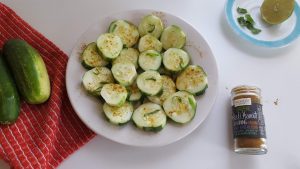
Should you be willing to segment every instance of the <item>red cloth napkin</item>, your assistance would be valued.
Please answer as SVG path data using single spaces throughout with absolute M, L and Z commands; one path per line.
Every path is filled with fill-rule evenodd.
M 65 82 L 65 73 L 68 57 L 56 46 L 24 21 L 13 11 L 0 2 L 0 49 L 5 41 L 11 38 L 19 38 L 25 40 L 40 52 L 46 64 L 51 83 L 51 97 L 46 103 L 38 105 L 31 105 L 22 101 L 21 106 L 21 113 L 16 123 L 8 126 L 0 126 L 0 157 L 9 163 L 12 168 L 41 168 L 46 169 L 51 168 L 55 168 L 69 155 L 93 138 L 96 135 L 84 125 L 77 116 L 72 108 L 67 96 Z

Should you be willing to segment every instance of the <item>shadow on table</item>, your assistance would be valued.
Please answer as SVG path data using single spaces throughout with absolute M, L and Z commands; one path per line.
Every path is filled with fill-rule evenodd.
M 270 58 L 284 56 L 288 51 L 293 49 L 295 46 L 292 41 L 292 44 L 288 46 L 280 48 L 271 48 L 258 46 L 247 41 L 237 35 L 231 28 L 227 21 L 224 10 L 223 11 L 220 16 L 219 23 L 220 21 L 220 26 L 222 30 L 223 36 L 227 39 L 228 43 L 230 43 L 235 47 L 243 52 L 253 56 L 261 58 L 266 58 L 264 59 Z

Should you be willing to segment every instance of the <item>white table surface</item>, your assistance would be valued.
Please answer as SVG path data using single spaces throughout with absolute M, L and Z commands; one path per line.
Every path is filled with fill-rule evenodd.
M 269 168 L 276 169 L 300 169 L 300 136 L 299 132 L 300 124 L 300 112 L 297 106 L 300 104 L 300 40 L 287 47 L 279 49 L 269 49 L 257 47 L 242 40 L 233 33 L 226 23 L 224 12 L 225 0 L 210 0 L 206 1 L 194 0 L 106 0 L 88 0 L 83 1 L 65 0 L 1 0 L 15 11 L 31 25 L 52 41 L 66 53 L 70 53 L 73 46 L 81 34 L 93 23 L 97 21 L 98 17 L 123 10 L 136 9 L 152 9 L 165 11 L 179 16 L 194 26 L 204 37 L 210 45 L 217 60 L 219 68 L 220 79 L 219 94 L 212 112 L 202 125 L 185 138 L 173 144 L 158 148 L 139 148 L 122 145 L 98 136 L 66 159 L 58 168 L 60 169 L 103 168 L 115 169 L 120 168 L 141 169 L 169 169 L 195 168 L 212 169 L 265 169 Z M 236 154 L 232 151 L 231 112 L 229 97 L 231 88 L 240 84 L 253 84 L 262 88 L 264 100 L 264 113 L 266 121 L 269 151 L 267 155 L 258 156 L 240 155 Z M 9 167 L 1 160 L 0 169 Z M 279 100 L 278 105 L 273 104 L 277 99 Z

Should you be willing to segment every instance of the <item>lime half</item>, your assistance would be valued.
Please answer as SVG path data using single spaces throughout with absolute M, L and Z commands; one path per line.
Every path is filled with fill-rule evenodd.
M 270 24 L 279 24 L 283 22 L 289 18 L 292 14 L 294 9 L 295 1 L 296 0 L 264 0 L 264 1 L 260 9 L 261 13 L 261 16 L 264 21 Z

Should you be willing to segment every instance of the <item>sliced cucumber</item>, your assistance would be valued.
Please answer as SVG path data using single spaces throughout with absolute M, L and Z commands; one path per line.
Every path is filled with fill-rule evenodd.
M 106 33 L 99 36 L 97 40 L 97 46 L 99 50 L 105 59 L 109 60 L 114 59 L 118 57 L 123 47 L 123 45 L 122 41 L 120 37 L 114 34 L 110 33 Z
M 112 66 L 111 70 L 114 77 L 121 85 L 128 86 L 132 84 L 136 78 L 137 77 L 137 73 L 135 67 L 132 63 L 117 63 Z
M 157 38 L 159 38 L 164 28 L 163 23 L 160 18 L 154 15 L 148 15 L 144 17 L 143 18 L 140 23 L 138 27 L 139 32 L 141 36 L 143 36 L 147 34 L 149 34 Z
M 176 80 L 176 86 L 178 90 L 181 90 L 189 92 L 195 95 L 200 95 L 204 93 L 208 86 L 208 81 L 207 76 L 203 68 L 197 65 L 189 65 L 184 71 L 180 73 Z
M 110 122 L 117 125 L 122 125 L 130 121 L 134 110 L 132 104 L 129 102 L 125 102 L 121 107 L 111 106 L 108 104 L 106 102 L 103 106 L 103 110 L 105 115 Z
M 88 44 L 84 50 L 81 56 L 82 61 L 82 65 L 87 69 L 91 69 L 95 67 L 104 66 L 105 66 L 109 63 L 99 54 L 98 50 L 97 45 L 95 42 L 91 42 L 93 43 Z
M 143 52 L 139 55 L 139 57 L 138 62 L 140 67 L 144 70 L 146 71 L 149 70 L 158 70 L 161 65 L 162 59 L 162 57 L 159 52 L 158 52 L 154 50 L 148 50 Z
M 190 58 L 189 56 L 184 50 L 176 48 L 169 48 L 165 53 L 164 51 L 163 57 L 163 61 L 164 67 L 168 70 L 173 72 L 177 72 L 183 70 L 189 64 Z
M 110 69 L 109 69 L 105 67 L 96 67 L 90 70 L 85 73 L 82 79 L 82 83 L 85 90 L 91 94 L 94 95 L 99 96 L 100 94 L 100 92 L 104 84 L 111 83 L 115 82 L 114 81 L 114 79 Z
M 138 87 L 136 83 L 136 80 L 132 85 L 127 88 L 129 96 L 128 99 L 130 101 L 137 101 L 141 99 L 142 95 L 142 94 Z
M 112 64 L 115 65 L 113 64 L 120 63 L 129 63 L 127 62 L 133 63 L 136 69 L 138 68 L 138 58 L 139 54 L 138 50 L 137 50 L 133 48 L 126 48 L 122 49 L 122 50 L 117 58 L 113 60 Z
M 157 132 L 161 130 L 165 127 L 166 123 L 166 115 L 160 105 L 153 103 L 147 103 L 140 105 L 134 112 L 132 118 L 134 123 L 137 127 L 142 129 L 146 131 L 152 131 Z
M 153 102 L 157 104 L 163 105 L 164 101 L 171 95 L 176 92 L 176 88 L 175 84 L 171 78 L 167 76 L 163 75 L 161 76 L 162 80 L 162 93 L 161 95 L 153 96 L 148 96 L 148 99 Z
M 122 41 L 125 47 L 131 47 L 134 45 L 135 45 L 139 38 L 139 32 L 137 27 L 131 23 L 127 21 L 123 20 L 116 20 L 111 23 L 109 27 L 109 33 L 113 33 L 121 38 Z
M 109 84 L 105 84 L 102 89 L 101 91 L 101 95 L 105 102 L 111 106 L 115 106 L 119 107 L 123 105 L 125 103 L 127 96 L 127 91 L 125 87 L 119 84 L 115 84 L 111 83 Z
M 139 51 L 142 52 L 148 50 L 156 50 L 157 52 L 161 52 L 162 48 L 162 44 L 158 39 L 153 36 L 149 34 L 146 35 L 141 38 L 140 39 L 138 46 Z
M 163 107 L 167 116 L 175 122 L 183 124 L 188 122 L 192 120 L 196 112 L 197 103 L 193 95 L 187 92 L 183 91 L 179 91 L 175 93 L 168 97 L 163 104 Z
M 182 48 L 185 44 L 186 40 L 186 36 L 184 32 L 182 31 L 180 27 L 173 25 L 172 25 L 164 29 L 164 30 L 162 34 L 160 39 L 162 43 L 163 48 L 166 50 L 170 48 Z
M 137 85 L 140 90 L 144 93 L 149 96 L 153 96 L 161 92 L 162 88 L 162 82 L 160 74 L 156 71 L 149 70 L 142 73 L 143 74 L 138 75 L 137 80 Z

